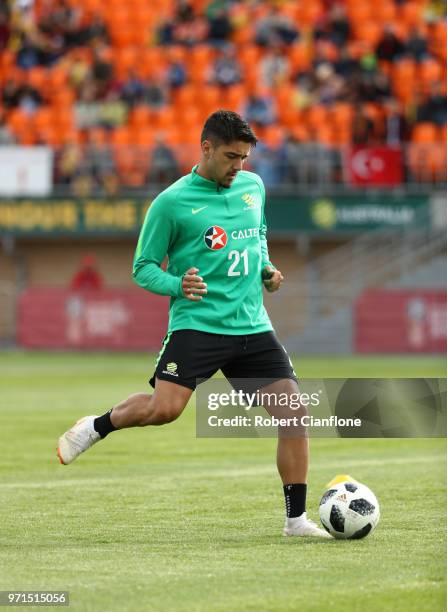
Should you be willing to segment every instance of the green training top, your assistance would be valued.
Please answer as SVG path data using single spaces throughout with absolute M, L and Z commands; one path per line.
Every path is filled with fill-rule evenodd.
M 252 172 L 240 171 L 228 189 L 197 174 L 195 165 L 190 174 L 182 177 L 157 196 L 148 210 L 140 235 L 134 259 L 133 276 L 138 285 L 154 293 L 171 296 L 168 331 L 191 329 L 223 334 L 250 334 L 271 330 L 272 326 L 263 304 L 261 270 L 270 264 L 266 238 L 266 226 L 264 216 L 265 190 L 261 178 Z M 207 293 L 199 303 L 186 299 L 182 292 L 182 276 L 190 267 L 196 267 L 207 286 Z M 167 272 L 163 271 L 160 266 L 167 254 L 169 261 Z

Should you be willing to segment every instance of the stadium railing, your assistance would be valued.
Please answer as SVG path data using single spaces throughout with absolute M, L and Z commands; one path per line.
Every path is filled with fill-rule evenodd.
M 261 175 L 269 191 L 294 194 L 297 188 L 304 189 L 312 193 L 328 190 L 335 192 L 353 189 L 398 188 L 403 187 L 414 192 L 447 187 L 447 143 L 410 143 L 400 147 L 398 159 L 390 174 L 390 162 L 377 156 L 373 162 L 366 157 L 379 149 L 371 148 L 361 148 L 366 153 L 353 163 L 350 147 L 331 147 L 318 143 L 289 143 L 273 148 L 265 146 L 261 143 L 251 155 L 246 167 Z M 54 195 L 145 195 L 149 192 L 157 192 L 183 174 L 187 173 L 199 158 L 200 151 L 198 146 L 189 144 L 168 146 L 157 151 L 153 146 L 135 145 L 103 145 L 99 147 L 72 144 L 55 150 L 54 185 Z M 376 160 L 381 172 L 377 172 Z

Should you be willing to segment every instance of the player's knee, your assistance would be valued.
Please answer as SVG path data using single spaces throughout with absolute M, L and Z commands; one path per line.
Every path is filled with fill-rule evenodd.
M 180 415 L 184 407 L 177 402 L 173 401 L 163 401 L 157 403 L 156 410 L 156 414 L 158 423 L 161 424 L 169 423 L 177 419 Z
M 153 396 L 153 402 L 150 418 L 153 425 L 161 425 L 169 423 L 177 419 L 183 411 L 184 404 L 180 399 L 174 398 L 162 398 Z

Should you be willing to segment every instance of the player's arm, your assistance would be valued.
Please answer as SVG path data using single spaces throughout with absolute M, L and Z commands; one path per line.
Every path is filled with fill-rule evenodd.
M 133 264 L 133 276 L 136 283 L 143 288 L 151 292 L 161 295 L 168 295 L 174 297 L 185 297 L 193 301 L 198 301 L 202 299 L 201 294 L 206 293 L 206 287 L 201 277 L 197 276 L 198 268 L 190 268 L 184 275 L 175 276 L 161 269 L 161 264 L 173 243 L 175 236 L 175 223 L 170 214 L 169 202 L 165 201 L 161 198 L 157 198 L 152 204 L 146 216 L 139 238 Z
M 261 180 L 259 178 L 259 186 L 261 190 L 262 204 L 262 210 L 261 223 L 259 231 L 261 246 L 261 254 L 262 258 L 261 271 L 261 275 L 262 281 L 267 291 L 272 292 L 278 290 L 283 280 L 283 276 L 279 270 L 277 270 L 271 262 L 269 256 L 267 240 L 267 227 L 264 210 L 265 204 L 265 189 Z

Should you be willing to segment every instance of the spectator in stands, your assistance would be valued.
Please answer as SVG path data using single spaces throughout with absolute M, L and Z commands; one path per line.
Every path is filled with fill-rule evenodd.
M 427 39 L 424 35 L 420 27 L 415 26 L 411 30 L 406 42 L 406 53 L 413 57 L 417 61 L 422 61 L 428 54 L 428 43 Z
M 384 143 L 391 147 L 395 147 L 400 145 L 408 139 L 409 131 L 409 126 L 407 120 L 400 110 L 399 103 L 394 98 L 390 98 L 385 104 L 385 115 L 383 125 L 383 135 L 382 139 Z
M 17 106 L 23 110 L 26 114 L 32 115 L 43 103 L 43 99 L 38 90 L 27 84 L 22 84 L 18 89 L 16 95 Z
M 7 49 L 11 34 L 11 28 L 9 24 L 9 10 L 7 5 L 0 4 L 0 53 Z
M 382 71 L 373 71 L 369 72 L 363 71 L 357 86 L 356 96 L 359 101 L 364 102 L 374 102 L 380 104 L 384 102 L 390 98 L 392 94 L 388 77 Z
M 352 143 L 359 145 L 367 145 L 372 143 L 374 139 L 374 123 L 363 110 L 361 106 L 356 106 L 352 122 Z
M 91 68 L 91 72 L 96 88 L 96 94 L 98 99 L 103 98 L 109 90 L 111 85 L 114 74 L 113 71 L 113 66 L 108 57 L 108 49 L 105 45 L 93 49 L 93 62 Z
M 261 140 L 257 145 L 256 150 L 253 155 L 251 162 L 254 172 L 258 173 L 262 178 L 265 185 L 269 190 L 279 186 L 283 175 L 285 157 L 284 148 L 284 142 L 282 139 L 276 142 L 267 144 Z
M 383 35 L 376 47 L 376 54 L 379 60 L 393 61 L 403 55 L 405 51 L 405 46 L 398 36 L 395 33 L 394 27 L 391 25 L 387 25 L 384 29 Z
M 170 89 L 176 89 L 184 85 L 187 81 L 187 73 L 186 68 L 183 62 L 176 60 L 170 62 L 167 67 L 165 76 L 165 80 L 167 85 Z
M 5 121 L 5 117 L 4 113 L 0 107 L 0 145 L 11 145 L 15 143 L 15 139 L 12 132 L 8 126 Z
M 232 45 L 227 45 L 219 50 L 216 58 L 213 64 L 211 82 L 224 87 L 234 85 L 241 82 L 242 76 L 241 68 L 237 59 L 235 51 Z
M 100 14 L 94 14 L 91 21 L 85 29 L 86 37 L 89 44 L 97 45 L 100 44 L 109 44 L 109 37 L 107 27 Z
M 174 152 L 166 143 L 161 135 L 159 135 L 152 152 L 150 168 L 148 175 L 148 182 L 152 184 L 163 185 L 169 184 L 176 180 L 180 175 L 180 168 Z
M 153 78 L 147 78 L 146 83 L 145 102 L 154 110 L 159 110 L 167 105 L 168 99 L 166 88 L 160 80 Z
M 204 16 L 200 15 L 195 15 L 193 8 L 187 0 L 178 0 L 177 5 L 176 15 L 171 28 L 165 21 L 166 31 L 162 32 L 162 36 L 167 40 L 171 40 L 167 44 L 171 43 L 192 46 L 206 41 L 208 34 L 208 23 Z
M 256 127 L 264 127 L 273 124 L 276 120 L 276 115 L 275 102 L 265 89 L 260 89 L 255 93 L 249 95 L 243 112 L 243 115 L 247 122 L 254 125 Z
M 75 291 L 80 290 L 98 290 L 103 288 L 103 277 L 97 269 L 95 256 L 92 254 L 87 254 L 82 259 L 80 268 L 73 277 L 70 283 L 70 288 Z
M 329 11 L 327 24 L 328 38 L 336 45 L 341 48 L 345 47 L 350 35 L 350 27 L 348 18 L 346 13 L 346 9 L 344 5 L 337 2 L 331 7 Z
M 316 80 L 314 92 L 315 100 L 323 104 L 331 104 L 340 99 L 341 99 L 344 89 L 345 82 L 340 76 L 335 73 L 333 66 L 328 61 L 317 66 L 315 73 L 315 78 Z
M 217 47 L 223 46 L 228 43 L 228 41 L 232 33 L 233 29 L 229 16 L 224 5 L 217 6 L 215 10 L 212 10 L 212 5 L 210 5 L 206 11 L 206 15 L 208 22 L 208 41 L 213 45 Z
M 64 146 L 56 157 L 56 182 L 65 185 L 73 185 L 78 177 L 82 161 L 83 153 L 80 146 L 75 143 L 71 143 Z
M 301 167 L 304 160 L 303 155 L 305 151 L 305 147 L 303 147 L 303 139 L 299 137 L 299 132 L 295 129 L 293 132 L 287 131 L 285 135 L 284 148 L 284 170 L 283 179 L 286 184 L 296 184 L 302 181 L 302 174 Z
M 5 109 L 8 110 L 15 108 L 17 105 L 17 99 L 18 85 L 14 78 L 8 78 L 2 90 L 2 103 Z
M 346 79 L 352 77 L 355 73 L 359 71 L 359 62 L 352 55 L 352 53 L 349 47 L 343 47 L 340 51 L 340 55 L 333 65 L 335 72 L 341 76 Z
M 108 191 L 113 188 L 116 170 L 114 160 L 110 149 L 105 141 L 103 130 L 94 128 L 88 131 L 87 146 L 80 170 L 81 174 L 88 177 L 93 180 L 93 187 L 102 188 Z
M 290 72 L 290 63 L 287 57 L 279 45 L 274 45 L 263 57 L 260 64 L 260 75 L 262 84 L 266 87 L 274 88 L 287 80 Z
M 298 39 L 299 34 L 293 21 L 286 15 L 281 13 L 277 7 L 272 7 L 267 15 L 255 23 L 255 42 L 260 45 L 267 47 L 280 43 L 289 45 Z
M 417 109 L 416 113 L 417 121 L 422 122 L 432 122 L 440 126 L 447 123 L 447 97 L 443 92 L 442 83 L 439 81 L 432 84 L 430 92 L 425 101 Z
M 35 67 L 41 63 L 41 51 L 40 47 L 35 44 L 28 35 L 22 34 L 20 38 L 20 46 L 17 53 L 17 65 L 21 68 L 25 70 Z
M 121 86 L 121 98 L 131 107 L 142 102 L 146 96 L 146 85 L 142 78 L 139 77 L 135 70 L 131 69 L 127 78 Z

